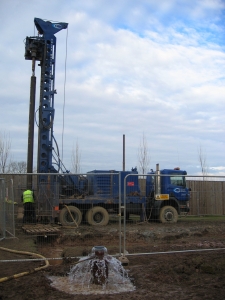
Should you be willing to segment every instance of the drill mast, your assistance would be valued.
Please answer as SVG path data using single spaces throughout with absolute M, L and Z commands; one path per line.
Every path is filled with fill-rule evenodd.
M 53 133 L 54 111 L 54 95 L 56 94 L 55 85 L 55 74 L 56 52 L 56 39 L 55 34 L 63 29 L 68 28 L 68 23 L 46 21 L 35 17 L 34 22 L 39 34 L 34 37 L 26 37 L 25 52 L 25 60 L 32 60 L 32 71 L 30 93 L 30 106 L 29 123 L 28 144 L 27 167 L 27 173 L 33 173 L 33 153 L 34 119 L 35 97 L 36 84 L 35 69 L 35 62 L 40 61 L 41 70 L 40 89 L 39 115 L 38 126 L 38 144 L 37 167 L 37 173 L 50 173 L 59 172 L 60 166 L 60 162 L 58 148 L 55 150 L 53 146 L 54 141 L 55 141 Z M 42 174 L 39 178 L 39 182 L 47 182 L 47 176 Z M 28 188 L 32 183 L 32 178 L 28 180 Z M 55 156 L 52 152 L 55 151 Z M 53 157 L 56 160 L 53 162 Z

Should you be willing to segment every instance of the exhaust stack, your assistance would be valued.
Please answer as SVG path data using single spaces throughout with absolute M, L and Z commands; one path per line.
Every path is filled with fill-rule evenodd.
M 156 173 L 155 180 L 155 193 L 156 195 L 160 195 L 161 193 L 161 180 L 160 175 L 159 164 L 156 164 L 156 170 L 155 175 Z
M 155 181 L 155 200 L 169 200 L 169 194 L 161 194 L 161 172 L 160 174 L 159 164 L 156 164 Z

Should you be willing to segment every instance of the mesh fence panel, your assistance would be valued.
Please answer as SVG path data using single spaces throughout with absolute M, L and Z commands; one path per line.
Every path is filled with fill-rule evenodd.
M 17 203 L 14 201 L 14 197 L 13 180 L 7 180 L 1 179 L 0 182 L 0 194 L 1 192 L 0 199 L 0 220 L 1 234 L 1 238 L 11 238 L 15 237 L 15 212 L 17 212 Z
M 217 233 L 224 229 L 225 201 L 224 191 L 225 185 L 225 177 L 221 176 L 187 176 L 182 176 L 187 180 L 184 186 L 180 177 L 176 176 L 171 177 L 170 184 L 164 183 L 163 176 L 160 176 L 161 190 L 169 194 L 169 199 L 162 202 L 160 201 L 150 209 L 146 206 L 144 210 L 140 213 L 140 218 L 129 212 L 127 203 L 126 205 L 126 216 L 129 218 L 124 225 L 123 250 L 125 255 L 128 254 L 153 253 L 180 251 L 189 251 L 191 247 L 193 251 L 201 251 L 207 247 L 210 249 L 214 247 L 225 248 L 225 242 L 224 238 L 216 240 Z M 141 193 L 144 197 L 150 195 L 146 202 L 151 201 L 151 195 L 147 194 L 149 181 L 147 176 L 139 177 L 139 185 L 141 189 Z M 170 217 L 172 210 L 171 206 L 176 207 L 173 198 L 179 199 L 180 194 L 179 206 L 177 222 L 170 222 Z M 190 194 L 188 206 L 189 212 L 184 209 L 185 197 L 188 193 Z M 206 237 L 216 239 L 212 242 L 207 241 Z M 213 216 L 211 219 L 203 218 L 204 216 L 208 217 Z M 188 242 L 182 240 L 188 238 Z M 156 181 L 156 175 L 155 177 L 152 181 Z M 124 182 L 124 187 L 127 183 L 128 182 Z
M 4 179 L 0 178 L 0 239 L 4 239 L 6 237 L 5 224 L 5 183 Z
M 186 249 L 185 245 L 181 243 L 182 236 L 194 237 L 194 234 L 201 234 L 185 221 L 191 216 L 206 216 L 210 215 L 219 216 L 225 215 L 224 183 L 225 181 L 223 177 L 218 178 L 214 177 L 203 178 L 187 177 L 187 185 L 190 190 L 190 210 L 189 214 L 181 212 L 176 223 L 162 224 L 159 219 L 158 208 L 146 206 L 146 202 L 151 203 L 151 190 L 149 193 L 149 183 L 146 176 L 139 176 L 134 174 L 98 171 L 94 171 L 86 174 L 74 174 L 73 179 L 69 178 L 71 174 L 47 174 L 47 182 L 39 182 L 38 174 L 33 175 L 33 188 L 36 200 L 35 201 L 36 223 L 24 223 L 24 208 L 21 200 L 21 196 L 26 186 L 26 175 L 8 175 L 0 181 L 0 208 L 1 246 L 5 247 L 5 236 L 16 236 L 16 241 L 8 241 L 7 246 L 16 249 L 40 253 L 58 263 L 58 259 L 87 255 L 91 250 L 93 246 L 104 246 L 108 248 L 108 252 L 112 255 L 124 253 L 139 253 L 159 251 L 165 249 L 169 251 L 176 249 Z M 172 205 L 171 200 L 167 200 L 166 206 Z M 165 210 L 164 214 L 170 216 L 170 211 Z M 156 245 L 158 241 L 162 242 L 160 247 Z M 179 183 L 176 177 L 173 182 Z
M 5 190 L 6 188 L 5 197 L 5 223 L 6 233 L 11 237 L 15 237 L 15 213 L 17 213 L 17 202 L 14 201 L 14 193 L 13 180 L 11 179 L 12 180 L 7 180 L 5 183 Z

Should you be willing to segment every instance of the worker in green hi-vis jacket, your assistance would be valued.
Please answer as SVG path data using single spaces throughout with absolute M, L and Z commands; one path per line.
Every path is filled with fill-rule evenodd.
M 21 199 L 23 203 L 24 209 L 23 223 L 36 223 L 36 219 L 35 202 L 35 196 L 33 191 L 28 189 L 23 192 Z

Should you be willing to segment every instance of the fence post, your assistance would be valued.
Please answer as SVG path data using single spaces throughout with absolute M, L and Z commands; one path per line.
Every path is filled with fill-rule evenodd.
M 119 174 L 119 254 L 121 257 L 122 247 L 122 238 L 121 234 L 122 236 L 121 227 L 121 212 L 122 214 L 121 207 L 121 172 L 119 172 L 118 176 Z
M 4 239 L 6 236 L 6 232 L 5 215 L 5 182 L 3 178 L 0 178 L 0 226 L 2 233 L 2 237 L 0 237 L 0 240 Z
M 123 253 L 124 257 L 126 253 L 126 180 L 129 175 L 129 174 L 125 176 L 124 179 L 124 206 L 123 204 L 124 211 L 123 215 L 124 221 L 124 238 Z
M 15 208 L 14 206 L 15 204 L 14 199 L 15 201 L 14 196 L 14 192 L 13 183 L 13 179 L 11 179 L 11 188 L 12 204 L 12 234 L 15 238 Z

